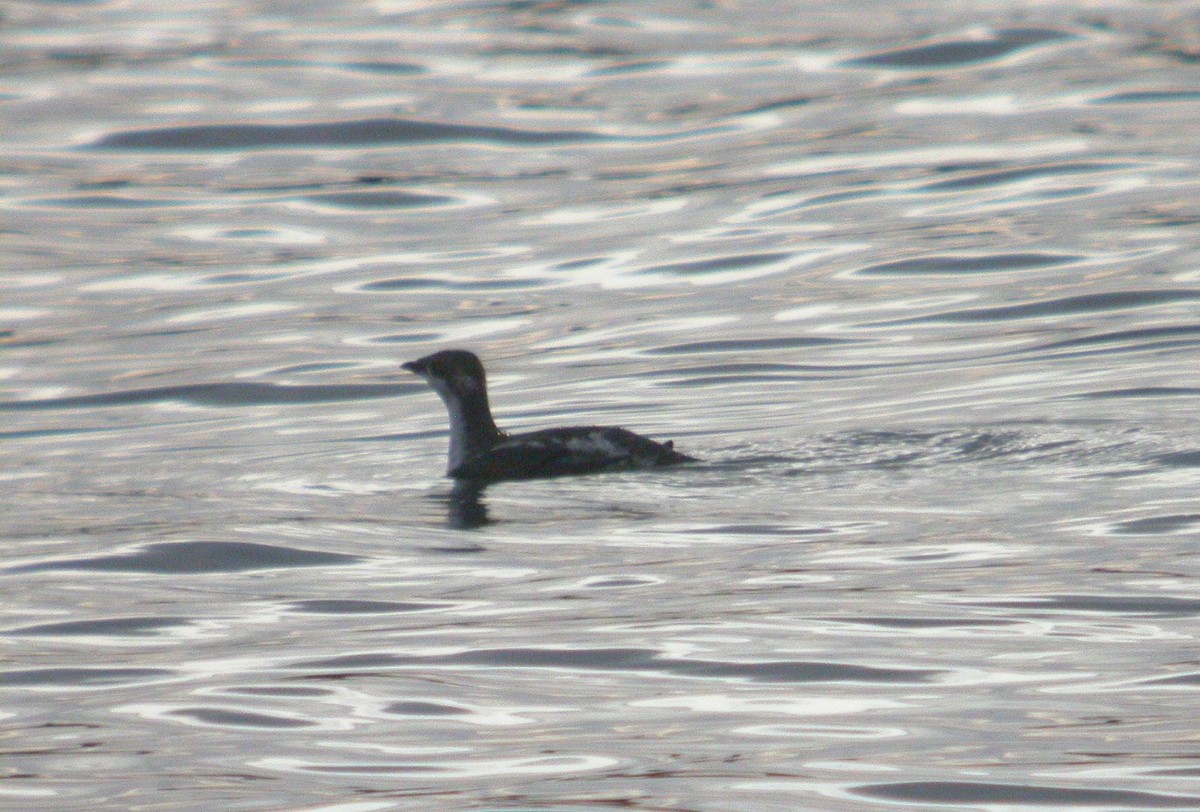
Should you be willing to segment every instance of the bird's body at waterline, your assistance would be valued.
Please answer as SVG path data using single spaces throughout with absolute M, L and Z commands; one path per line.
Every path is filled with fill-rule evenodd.
M 483 366 L 475 354 L 462 350 L 445 350 L 405 364 L 404 368 L 424 378 L 444 402 L 450 419 L 450 439 L 447 475 L 456 479 L 487 482 L 663 467 L 696 460 L 673 449 L 673 442 L 659 443 L 619 427 L 565 427 L 512 435 L 499 431 L 491 415 Z

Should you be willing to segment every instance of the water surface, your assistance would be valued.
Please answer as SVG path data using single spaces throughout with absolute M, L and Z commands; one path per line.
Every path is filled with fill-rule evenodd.
M 0 422 L 5 738 L 0 805 L 17 809 L 657 810 L 983 808 L 1200 809 L 1194 695 L 1197 689 L 1200 347 L 1194 14 L 1181 5 L 982 4 L 430 3 L 426 1 L 205 8 L 192 4 L 30 3 L 7 8 L 0 71 Z M 488 363 L 498 420 L 513 430 L 572 423 L 620 424 L 676 445 L 704 462 L 667 471 L 500 485 L 463 498 L 444 480 L 445 418 L 437 398 L 398 363 L 452 345 L 476 349 Z

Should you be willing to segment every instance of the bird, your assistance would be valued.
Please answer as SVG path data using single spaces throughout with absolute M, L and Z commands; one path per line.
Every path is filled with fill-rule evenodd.
M 468 350 L 448 349 L 402 364 L 403 368 L 423 378 L 441 398 L 449 414 L 450 430 L 447 476 L 456 480 L 480 483 L 666 467 L 698 460 L 675 450 L 672 441 L 659 443 L 623 428 L 607 426 L 581 426 L 545 429 L 526 433 L 508 434 L 498 429 L 490 410 L 484 366 L 476 355 Z

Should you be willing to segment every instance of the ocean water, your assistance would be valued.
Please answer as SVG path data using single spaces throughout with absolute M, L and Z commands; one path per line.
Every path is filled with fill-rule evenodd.
M 6 4 L 0 58 L 0 644 L 0 807 L 23 810 L 582 810 L 1200 809 L 1200 428 L 1200 11 L 1186 3 L 331 2 L 200 4 L 94 1 Z M 446 416 L 435 395 L 398 364 L 447 346 L 473 348 L 486 360 L 498 422 L 514 431 L 566 424 L 625 425 L 703 459 L 671 470 L 496 485 L 465 501 L 445 481 Z

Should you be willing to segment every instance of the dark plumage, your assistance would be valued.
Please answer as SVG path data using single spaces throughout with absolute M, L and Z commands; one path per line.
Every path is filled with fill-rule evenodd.
M 674 450 L 672 442 L 658 443 L 622 428 L 612 427 L 567 427 L 510 435 L 498 430 L 491 415 L 483 366 L 475 354 L 462 350 L 445 350 L 405 364 L 404 368 L 424 378 L 444 401 L 450 418 L 450 438 L 448 476 L 461 480 L 487 482 L 669 466 L 696 460 Z

